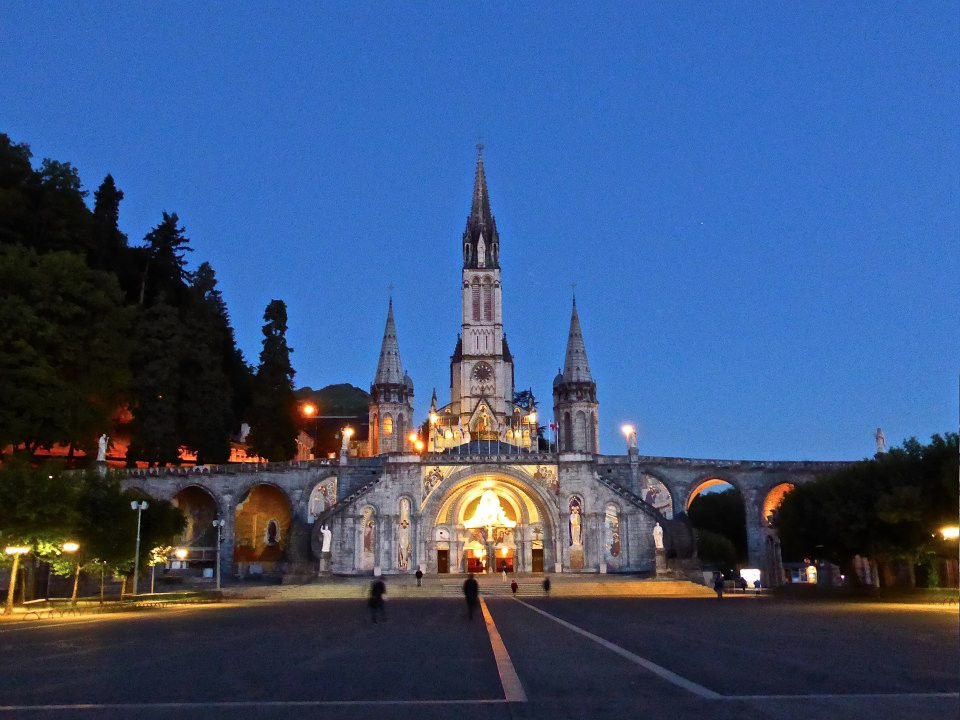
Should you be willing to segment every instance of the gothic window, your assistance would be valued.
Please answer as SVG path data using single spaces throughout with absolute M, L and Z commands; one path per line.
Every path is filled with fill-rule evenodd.
M 472 317 L 474 321 L 481 321 L 481 289 L 478 281 L 475 281 L 472 287 Z
M 597 441 L 597 430 L 598 432 L 596 412 L 591 412 L 590 435 L 590 440 L 589 440 L 591 452 L 598 452 Z
M 579 450 L 584 451 L 588 450 L 586 414 L 582 411 L 578 411 L 575 418 L 574 438 L 577 445 L 576 449 Z
M 383 432 L 384 436 L 389 436 L 393 434 L 394 428 L 394 424 L 392 416 L 389 414 L 385 414 L 383 417 Z
M 378 431 L 379 427 L 378 420 L 378 416 L 374 413 L 371 424 L 371 434 L 372 454 L 377 456 L 379 447 L 378 439 Z
M 569 412 L 564 412 L 563 433 L 563 438 L 564 448 L 567 452 L 572 450 L 573 442 L 571 416 Z
M 465 264 L 469 265 L 471 258 L 471 247 L 469 243 L 464 243 L 464 258 Z
M 402 445 L 404 436 L 405 428 L 405 421 L 404 416 L 401 412 L 397 418 L 396 425 L 397 433 L 399 440 L 400 445 L 398 448 L 398 450 L 402 449 Z
M 484 282 L 483 291 L 483 319 L 488 321 L 493 319 L 493 313 L 492 290 L 489 279 L 488 277 Z
M 481 268 L 485 267 L 486 253 L 486 245 L 482 233 L 477 244 L 477 266 Z

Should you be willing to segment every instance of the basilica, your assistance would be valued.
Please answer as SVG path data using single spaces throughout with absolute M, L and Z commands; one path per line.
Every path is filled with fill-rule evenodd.
M 223 519 L 221 565 L 225 573 L 367 574 L 520 572 L 649 573 L 650 577 L 682 575 L 696 565 L 693 536 L 684 513 L 697 493 L 725 483 L 739 489 L 745 503 L 749 564 L 761 570 L 765 583 L 776 584 L 781 577 L 779 544 L 769 519 L 786 492 L 836 467 L 832 463 L 696 459 L 640 455 L 628 431 L 624 455 L 601 455 L 597 433 L 600 414 L 597 385 L 591 372 L 575 299 L 572 304 L 562 369 L 553 380 L 552 418 L 543 418 L 530 394 L 515 391 L 515 362 L 504 332 L 501 240 L 491 208 L 482 153 L 478 147 L 470 210 L 462 236 L 461 324 L 450 361 L 449 397 L 443 403 L 434 391 L 426 419 L 414 417 L 414 382 L 404 368 L 391 300 L 370 393 L 368 441 L 359 453 L 345 445 L 338 459 L 205 468 L 201 472 L 160 475 L 133 471 L 124 484 L 151 496 L 173 500 L 189 519 L 183 540 L 192 561 L 209 562 L 209 526 L 214 517 Z

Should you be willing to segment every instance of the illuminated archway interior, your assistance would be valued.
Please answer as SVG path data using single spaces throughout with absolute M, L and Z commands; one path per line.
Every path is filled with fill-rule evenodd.
M 690 494 L 685 505 L 685 509 L 689 511 L 690 506 L 696 498 L 705 491 L 720 492 L 730 489 L 737 489 L 729 482 L 719 478 L 710 478 L 698 484 Z
M 788 494 L 796 488 L 792 483 L 782 483 L 772 488 L 767 494 L 764 500 L 761 513 L 761 518 L 765 524 L 770 525 L 771 518 Z

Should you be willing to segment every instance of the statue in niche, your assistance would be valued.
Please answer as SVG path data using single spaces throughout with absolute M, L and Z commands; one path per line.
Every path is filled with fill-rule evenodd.
M 329 553 L 331 546 L 332 533 L 327 525 L 323 525 L 320 530 L 322 537 L 322 542 L 321 553 Z
M 616 505 L 611 503 L 606 506 L 605 518 L 607 531 L 607 546 L 610 556 L 614 558 L 618 557 L 620 553 L 619 513 Z
M 400 505 L 399 519 L 397 537 L 397 568 L 404 571 L 408 569 L 411 550 L 410 529 L 411 524 L 410 517 L 410 501 L 406 498 L 401 498 Z
M 489 419 L 486 412 L 486 408 L 484 406 L 481 411 L 477 426 L 478 432 L 483 433 L 489 431 Z
M 573 498 L 570 503 L 569 510 L 570 510 L 569 519 L 570 538 L 572 546 L 582 546 L 582 508 L 579 498 Z
M 439 467 L 435 467 L 423 478 L 423 496 L 424 498 L 438 485 L 443 481 L 443 474 Z
M 619 557 L 621 552 L 621 543 L 619 530 L 613 530 L 612 537 L 610 549 L 610 553 L 612 557 Z

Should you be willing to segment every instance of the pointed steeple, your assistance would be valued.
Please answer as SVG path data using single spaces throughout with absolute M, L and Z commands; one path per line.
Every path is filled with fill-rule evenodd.
M 471 207 L 463 237 L 464 268 L 484 267 L 489 268 L 499 268 L 499 238 L 494 217 L 491 210 L 483 160 L 483 144 L 477 144 L 477 157 Z
M 401 384 L 404 380 L 405 374 L 400 356 L 391 298 L 388 307 L 388 312 L 377 369 L 373 385 L 386 384 Z
M 562 378 L 564 382 L 594 382 L 590 370 L 580 324 L 576 301 L 574 296 L 563 374 Z

